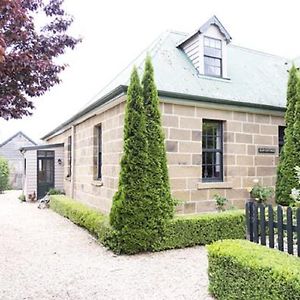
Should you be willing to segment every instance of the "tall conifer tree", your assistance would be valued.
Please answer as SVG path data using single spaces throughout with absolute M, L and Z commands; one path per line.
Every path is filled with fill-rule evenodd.
M 120 252 L 133 253 L 149 249 L 149 241 L 151 238 L 149 233 L 147 221 L 149 213 L 149 206 L 146 198 L 147 192 L 147 174 L 145 171 L 145 166 L 148 162 L 147 151 L 148 146 L 145 134 L 145 117 L 141 86 L 136 67 L 132 73 L 128 90 L 125 114 L 123 156 L 121 162 L 121 169 L 119 179 L 119 187 L 113 199 L 113 204 L 110 215 L 110 223 L 116 231 L 116 234 L 119 241 Z
M 145 64 L 143 80 L 142 81 L 144 103 L 146 119 L 146 138 L 148 142 L 148 160 L 149 162 L 147 170 L 148 186 L 149 197 L 152 202 L 152 213 L 153 219 L 157 227 L 159 233 L 162 229 L 163 223 L 174 215 L 174 202 L 171 196 L 167 164 L 166 151 L 164 141 L 164 134 L 161 123 L 161 116 L 159 108 L 159 101 L 157 89 L 155 84 L 153 67 L 151 62 L 151 58 L 147 56 Z
M 299 97 L 298 88 L 298 72 L 295 66 L 293 65 L 289 72 L 289 76 L 287 94 L 287 107 L 285 115 L 286 128 L 285 131 L 285 142 L 282 150 L 280 154 L 280 160 L 278 166 L 277 172 L 276 193 L 276 203 L 284 205 L 289 205 L 292 200 L 291 199 L 290 195 L 292 188 L 297 187 L 298 183 L 296 178 L 294 169 L 297 164 L 296 143 L 295 142 L 294 127 L 296 119 L 295 109 L 296 110 L 297 97 Z

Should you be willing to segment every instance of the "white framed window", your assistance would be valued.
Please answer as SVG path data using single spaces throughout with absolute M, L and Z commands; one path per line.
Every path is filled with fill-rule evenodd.
M 204 39 L 204 74 L 209 76 L 222 77 L 222 41 L 219 39 L 217 39 L 205 36 Z

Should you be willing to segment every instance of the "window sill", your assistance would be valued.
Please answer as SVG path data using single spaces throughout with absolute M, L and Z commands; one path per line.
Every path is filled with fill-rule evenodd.
M 91 184 L 94 186 L 99 187 L 103 186 L 103 181 L 101 180 L 93 180 Z
M 232 183 L 230 182 L 198 182 L 197 187 L 198 190 L 209 189 L 232 189 L 233 187 Z
M 198 73 L 198 77 L 205 79 L 211 80 L 215 80 L 223 82 L 230 82 L 231 80 L 230 78 L 226 77 L 212 76 L 204 74 L 202 74 Z

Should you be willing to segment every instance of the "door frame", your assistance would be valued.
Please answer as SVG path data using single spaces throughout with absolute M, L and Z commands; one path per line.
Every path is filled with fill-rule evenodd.
M 39 160 L 48 160 L 52 161 L 53 167 L 53 177 L 52 188 L 55 188 L 55 151 L 53 150 L 37 150 L 37 187 L 37 199 L 39 199 L 42 197 L 39 197 L 40 192 L 39 181 Z M 45 156 L 39 156 L 39 152 L 40 153 L 43 152 L 46 154 Z M 47 154 L 51 154 L 52 155 L 47 156 Z

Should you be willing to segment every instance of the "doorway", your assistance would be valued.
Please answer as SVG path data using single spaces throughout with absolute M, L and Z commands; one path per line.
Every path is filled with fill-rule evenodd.
M 49 190 L 50 188 L 54 188 L 54 171 L 55 173 L 54 166 L 54 160 L 55 156 L 54 151 L 37 151 L 37 198 L 40 199 L 44 197 Z

